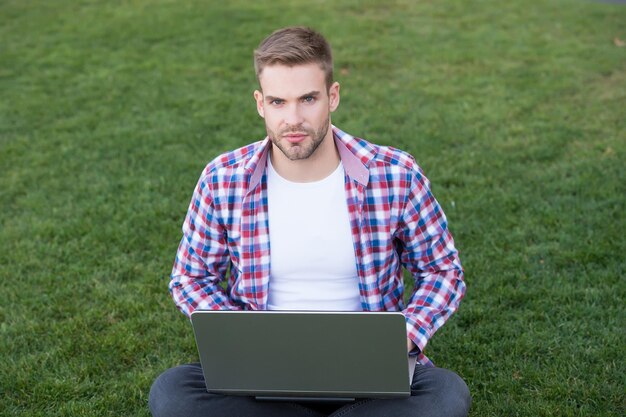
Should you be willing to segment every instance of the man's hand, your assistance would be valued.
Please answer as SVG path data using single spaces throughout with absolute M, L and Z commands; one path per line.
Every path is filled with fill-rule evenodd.
M 407 352 L 411 352 L 416 346 L 411 339 L 407 338 Z

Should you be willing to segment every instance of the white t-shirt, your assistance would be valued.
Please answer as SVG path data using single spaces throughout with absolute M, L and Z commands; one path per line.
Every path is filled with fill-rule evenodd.
M 341 162 L 333 173 L 320 181 L 305 183 L 294 183 L 283 178 L 275 171 L 268 157 L 268 204 L 270 247 L 270 279 L 267 309 L 272 310 L 312 310 L 357 311 L 362 309 L 360 300 L 355 256 L 344 186 L 344 170 Z

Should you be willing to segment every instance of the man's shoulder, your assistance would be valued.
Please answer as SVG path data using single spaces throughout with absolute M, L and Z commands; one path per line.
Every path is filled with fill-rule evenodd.
M 377 151 L 373 163 L 380 165 L 385 165 L 403 168 L 409 170 L 415 169 L 417 166 L 415 159 L 410 153 L 391 146 L 381 145 L 373 145 Z
M 254 142 L 236 149 L 225 152 L 219 155 L 207 164 L 203 172 L 204 177 L 217 174 L 236 173 L 242 173 L 249 165 L 249 164 L 261 154 L 265 146 L 265 140 Z
M 402 169 L 411 170 L 417 168 L 415 159 L 410 153 L 391 146 L 377 144 L 362 138 L 351 135 L 336 128 L 336 133 L 346 145 L 349 150 L 370 168 L 391 167 L 397 167 Z

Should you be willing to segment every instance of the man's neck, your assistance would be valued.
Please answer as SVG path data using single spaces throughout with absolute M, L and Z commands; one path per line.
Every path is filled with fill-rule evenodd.
M 335 144 L 332 129 L 330 127 L 323 141 L 315 151 L 309 158 L 293 161 L 287 158 L 276 146 L 272 146 L 270 150 L 270 155 L 272 164 L 277 173 L 282 177 L 293 182 L 312 182 L 321 180 L 329 176 L 337 167 L 340 161 L 340 156 Z

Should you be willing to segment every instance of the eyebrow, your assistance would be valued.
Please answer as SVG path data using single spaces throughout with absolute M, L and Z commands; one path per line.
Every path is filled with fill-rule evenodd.
M 310 96 L 316 97 L 320 95 L 320 91 L 315 90 L 304 94 L 297 98 L 300 100 Z M 265 96 L 265 101 L 281 100 L 285 100 L 281 98 L 269 95 Z
M 315 97 L 319 95 L 321 93 L 318 91 L 311 91 L 299 97 L 299 99 L 303 99 L 303 98 L 311 96 Z

